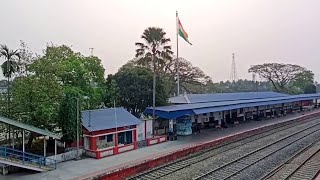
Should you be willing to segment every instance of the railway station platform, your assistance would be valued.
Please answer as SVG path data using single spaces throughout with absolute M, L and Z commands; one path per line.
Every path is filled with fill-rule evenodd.
M 3 179 L 9 180 L 14 179 L 89 179 L 95 177 L 102 177 L 99 175 L 119 172 L 124 169 L 128 169 L 132 173 L 132 167 L 143 163 L 164 157 L 170 154 L 173 154 L 192 147 L 199 147 L 211 142 L 220 142 L 231 137 L 240 136 L 248 132 L 259 131 L 257 130 L 263 128 L 295 119 L 302 118 L 309 116 L 320 116 L 320 109 L 316 109 L 311 111 L 307 111 L 302 113 L 291 114 L 284 117 L 258 121 L 249 121 L 241 123 L 234 127 L 230 127 L 222 130 L 210 129 L 201 130 L 201 133 L 183 137 L 179 136 L 177 141 L 172 141 L 143 148 L 113 156 L 106 157 L 98 160 L 90 158 L 74 161 L 70 161 L 57 164 L 57 170 L 39 173 L 26 172 L 15 174 L 10 174 L 6 176 L 0 176 L 0 180 Z M 117 178 L 108 178 L 111 179 L 119 179 Z M 179 156 L 175 156 L 176 159 Z

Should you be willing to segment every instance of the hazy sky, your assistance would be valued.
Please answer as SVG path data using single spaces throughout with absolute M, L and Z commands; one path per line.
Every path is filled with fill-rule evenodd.
M 106 74 L 115 73 L 119 67 L 134 57 L 135 49 L 134 43 L 140 41 L 140 37 L 144 29 L 150 26 L 162 27 L 167 33 L 167 37 L 172 38 L 172 48 L 176 53 L 175 36 L 176 30 L 175 11 L 178 10 L 180 19 L 189 36 L 190 41 L 195 45 L 191 46 L 180 39 L 179 55 L 192 62 L 195 66 L 199 67 L 215 81 L 226 80 L 230 78 L 231 64 L 231 54 L 236 52 L 236 64 L 238 77 L 251 79 L 251 75 L 246 72 L 250 65 L 271 62 L 293 63 L 306 67 L 315 73 L 316 80 L 320 80 L 320 27 L 320 0 L 314 0 L 196 0 L 156 0 L 51 0 L 1 0 L 0 7 L 1 26 L 0 31 L 0 44 L 6 44 L 11 48 L 18 48 L 19 40 L 25 41 L 34 52 L 40 53 L 47 43 L 72 45 L 73 49 L 85 55 L 90 55 L 90 47 L 94 47 L 94 54 L 102 59 Z

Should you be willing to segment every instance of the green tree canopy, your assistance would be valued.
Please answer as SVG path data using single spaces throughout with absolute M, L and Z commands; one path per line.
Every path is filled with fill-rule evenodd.
M 1 45 L 0 48 L 0 56 L 4 57 L 5 59 L 5 61 L 1 66 L 3 73 L 4 76 L 6 77 L 10 77 L 16 72 L 19 70 L 19 67 L 17 62 L 20 57 L 20 55 L 19 50 L 11 50 L 5 45 Z
M 61 128 L 64 135 L 63 139 L 69 142 L 73 140 L 75 136 L 74 125 L 77 113 L 74 107 L 76 104 L 75 98 L 79 98 L 81 102 L 81 106 L 79 110 L 84 109 L 96 108 L 103 102 L 105 94 L 105 90 L 104 69 L 99 58 L 92 56 L 86 57 L 78 53 L 73 52 L 70 47 L 63 45 L 59 46 L 51 45 L 44 50 L 44 55 L 40 56 L 33 60 L 24 67 L 28 73 L 15 79 L 13 88 L 14 88 L 13 100 L 15 105 L 15 117 L 22 121 L 37 127 L 53 130 L 57 127 Z M 88 100 L 84 101 L 84 96 L 88 97 Z M 33 137 L 30 137 L 31 141 Z
M 264 63 L 266 64 L 258 65 L 254 65 L 250 67 L 248 71 L 251 73 L 255 73 L 259 75 L 260 77 L 265 79 L 271 82 L 275 91 L 280 92 L 288 93 L 290 92 L 291 84 L 292 84 L 300 78 L 305 78 L 300 76 L 309 75 L 311 71 L 309 71 L 305 68 L 300 66 L 291 64 L 271 63 Z M 296 85 L 295 88 L 297 88 Z
M 50 75 L 54 76 L 57 81 L 62 84 L 65 91 L 76 88 L 80 96 L 88 96 L 90 103 L 89 103 L 91 108 L 95 108 L 103 101 L 104 97 L 104 89 L 105 84 L 104 75 L 104 69 L 99 58 L 92 56 L 86 57 L 78 53 L 73 52 L 70 47 L 64 45 L 60 46 L 56 46 L 52 45 L 47 47 L 43 56 L 36 60 L 31 64 L 29 70 L 37 76 L 41 77 L 45 76 Z
M 119 88 L 117 83 L 113 75 L 109 74 L 106 83 L 106 88 L 105 105 L 108 107 L 114 107 L 114 102 L 118 101 L 120 98 L 120 88 Z
M 119 93 L 120 98 L 116 101 L 117 105 L 121 105 L 134 115 L 138 116 L 144 111 L 146 107 L 152 106 L 152 100 L 153 78 L 153 72 L 147 68 L 131 66 L 126 67 L 122 68 L 114 75 L 114 80 L 117 85 Z M 164 90 L 164 88 L 160 78 L 157 79 L 158 82 L 156 88 L 157 93 L 156 100 L 156 105 L 158 106 L 166 104 L 167 100 L 167 96 Z
M 137 60 L 136 62 L 140 65 L 147 67 L 154 70 L 154 71 L 159 77 L 161 74 L 162 70 L 167 68 L 169 67 L 166 67 L 168 61 L 171 62 L 172 60 L 172 56 L 173 52 L 171 50 L 171 46 L 167 44 L 170 42 L 170 39 L 165 37 L 166 33 L 167 32 L 164 32 L 162 28 L 154 27 L 148 27 L 143 33 L 141 37 L 144 42 L 138 42 L 134 44 L 138 47 L 136 50 L 136 56 Z M 154 62 L 153 60 L 154 57 Z
M 316 85 L 313 84 L 309 84 L 305 86 L 304 89 L 304 94 L 308 94 L 317 93 Z
M 32 76 L 17 78 L 14 83 L 13 94 L 13 104 L 15 108 L 13 110 L 15 118 L 21 121 L 37 127 L 52 130 L 57 126 L 57 120 L 58 112 L 63 92 L 62 86 L 56 80 L 54 76 L 38 77 L 32 74 Z

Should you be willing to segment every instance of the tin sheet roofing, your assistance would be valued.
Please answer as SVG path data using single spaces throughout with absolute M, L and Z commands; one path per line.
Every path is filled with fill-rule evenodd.
M 108 109 L 104 109 L 90 110 L 82 111 L 82 124 L 89 132 L 102 130 L 115 128 L 117 127 L 121 127 L 140 124 L 140 120 L 127 111 L 123 108 L 106 108 Z
M 215 112 L 240 108 L 247 107 L 252 107 L 266 105 L 270 105 L 277 104 L 294 102 L 298 101 L 309 100 L 320 98 L 320 93 L 316 94 L 312 94 L 290 95 L 270 98 L 255 99 L 245 100 L 223 101 L 217 102 L 197 103 L 191 104 L 173 105 L 169 106 L 156 107 L 156 115 L 163 118 L 170 119 L 180 117 L 186 115 L 186 111 L 188 111 L 188 114 L 198 114 L 211 112 Z M 145 113 L 152 114 L 152 108 L 148 107 L 145 111 Z
M 223 93 L 203 94 L 187 94 L 170 98 L 169 97 L 169 102 L 173 103 L 174 104 L 190 104 L 194 103 L 215 102 L 226 101 L 241 100 L 258 99 L 279 97 L 288 96 L 290 95 L 269 91 L 271 92 L 249 92 L 229 93 Z
M 19 128 L 27 130 L 33 132 L 43 135 L 51 137 L 55 139 L 60 139 L 61 137 L 61 136 L 57 134 L 44 129 L 38 128 L 34 126 L 33 126 L 11 119 L 0 116 L 0 122 L 2 122 Z

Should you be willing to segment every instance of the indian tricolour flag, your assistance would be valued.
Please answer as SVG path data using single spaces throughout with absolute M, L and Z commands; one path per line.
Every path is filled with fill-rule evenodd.
M 187 42 L 191 45 L 193 45 L 189 42 L 188 37 L 188 35 L 186 31 L 184 29 L 181 23 L 179 17 L 178 20 L 178 25 L 177 29 L 178 27 L 178 32 L 179 36 L 180 36 Z

